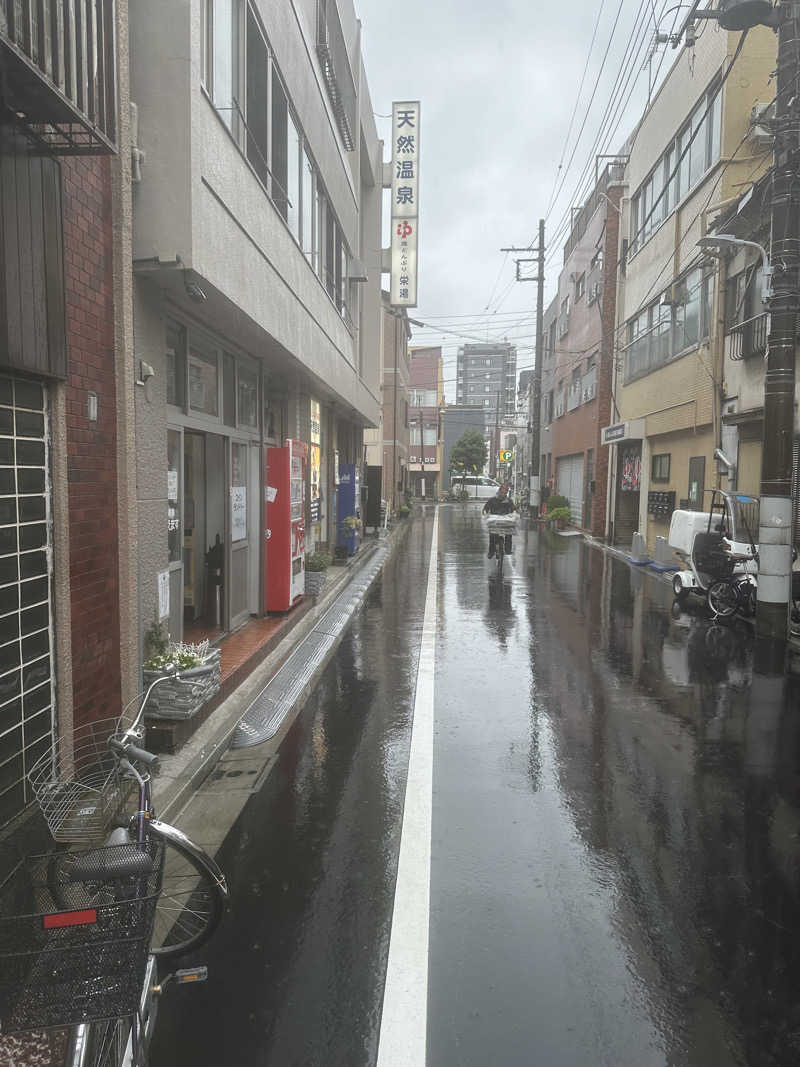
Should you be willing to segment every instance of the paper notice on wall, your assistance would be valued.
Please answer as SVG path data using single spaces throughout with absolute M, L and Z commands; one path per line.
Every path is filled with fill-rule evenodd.
M 265 488 L 265 499 L 267 503 L 273 503 L 277 496 L 277 487 L 267 486 Z
M 168 617 L 170 608 L 169 583 L 169 571 L 167 570 L 158 573 L 157 577 L 159 618 L 162 619 Z
M 242 486 L 231 487 L 231 538 L 233 542 L 245 539 L 247 535 L 246 518 L 246 487 Z
M 178 500 L 178 470 L 168 470 L 168 501 L 174 502 Z

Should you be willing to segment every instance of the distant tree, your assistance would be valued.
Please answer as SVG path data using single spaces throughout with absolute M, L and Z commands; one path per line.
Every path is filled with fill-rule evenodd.
M 482 434 L 476 430 L 467 430 L 457 441 L 453 447 L 450 458 L 451 469 L 460 473 L 479 473 L 484 469 L 487 459 L 488 452 L 486 442 Z

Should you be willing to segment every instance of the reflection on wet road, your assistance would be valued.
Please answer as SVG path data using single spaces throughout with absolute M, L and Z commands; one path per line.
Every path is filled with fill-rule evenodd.
M 501 581 L 485 556 L 485 529 L 474 505 L 440 508 L 427 1063 L 431 1065 L 794 1064 L 800 1061 L 799 834 L 797 679 L 761 675 L 754 669 L 751 631 L 712 625 L 702 612 L 674 611 L 668 586 L 576 539 L 522 530 Z M 219 856 L 235 888 L 233 912 L 207 957 L 213 974 L 202 1001 L 166 1003 L 155 1064 L 372 1065 L 377 1050 L 431 524 L 430 514 L 416 526 L 369 599 L 313 698 L 286 739 L 276 769 L 247 806 Z

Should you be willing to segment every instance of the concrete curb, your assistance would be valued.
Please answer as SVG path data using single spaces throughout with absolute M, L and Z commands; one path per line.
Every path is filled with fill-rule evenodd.
M 299 642 L 305 638 L 333 601 L 367 564 L 384 540 L 377 540 L 364 546 L 371 550 L 359 556 L 356 564 L 342 569 L 342 574 L 327 582 L 324 593 L 280 643 L 219 706 L 178 753 L 162 758 L 157 790 L 160 814 L 166 819 L 175 819 L 228 751 L 230 740 L 240 720 L 254 699 L 280 668 Z M 339 643 L 341 636 L 334 644 L 287 716 L 285 722 L 290 723 L 305 703 Z M 409 530 L 412 523 L 403 522 L 388 532 L 388 553 L 384 562 L 388 561 Z M 281 739 L 285 731 L 282 727 L 275 739 Z M 362 599 L 368 591 L 368 587 L 363 590 Z
M 648 565 L 635 565 L 629 559 L 627 553 L 605 543 L 599 539 L 587 534 L 583 533 L 582 537 L 586 543 L 624 562 L 632 569 L 636 569 L 639 574 L 643 572 L 671 587 L 673 571 L 665 571 L 657 570 Z

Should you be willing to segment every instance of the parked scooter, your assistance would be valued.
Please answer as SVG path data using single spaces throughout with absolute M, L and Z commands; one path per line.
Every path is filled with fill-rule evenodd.
M 758 553 L 755 537 L 759 523 L 759 499 L 742 494 L 731 494 L 717 489 L 706 491 L 711 494 L 710 509 L 704 512 L 680 510 L 673 512 L 670 526 L 669 545 L 686 567 L 674 574 L 672 583 L 674 596 L 680 602 L 693 592 L 706 598 L 714 615 L 729 615 L 740 609 L 745 615 L 754 609 L 757 587 Z

